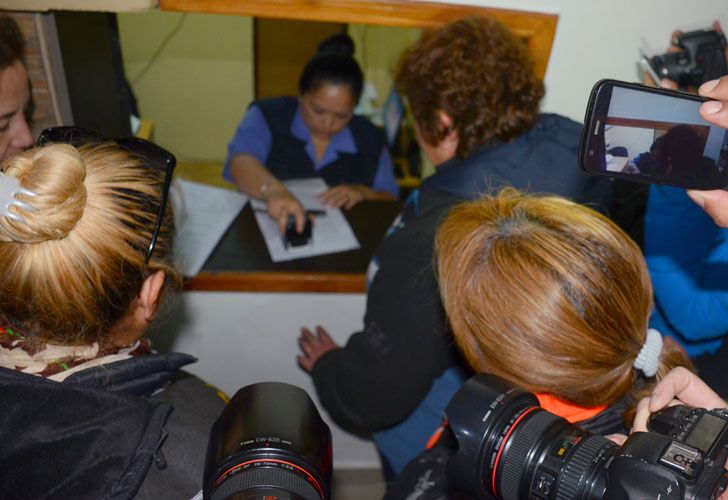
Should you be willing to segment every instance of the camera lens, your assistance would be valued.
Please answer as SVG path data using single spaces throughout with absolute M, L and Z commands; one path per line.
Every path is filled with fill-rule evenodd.
M 606 489 L 606 462 L 618 449 L 617 445 L 599 435 L 593 435 L 540 408 L 534 395 L 492 375 L 480 374 L 470 379 L 451 400 L 446 411 L 449 427 L 457 442 L 457 448 L 446 469 L 448 479 L 453 486 L 477 498 L 494 497 L 507 500 L 526 498 L 585 499 L 601 499 Z
M 244 387 L 236 393 L 212 428 L 206 457 L 203 494 L 205 499 L 248 499 L 270 498 L 299 500 L 329 500 L 332 460 L 331 433 L 306 392 L 295 386 L 283 383 L 265 382 Z

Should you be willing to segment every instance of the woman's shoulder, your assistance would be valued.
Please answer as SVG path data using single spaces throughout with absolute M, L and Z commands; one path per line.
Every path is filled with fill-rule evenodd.
M 258 107 L 262 112 L 271 111 L 275 111 L 285 109 L 291 109 L 295 111 L 298 108 L 299 102 L 297 98 L 290 96 L 280 96 L 276 97 L 269 97 L 256 100 L 251 103 L 249 107 Z

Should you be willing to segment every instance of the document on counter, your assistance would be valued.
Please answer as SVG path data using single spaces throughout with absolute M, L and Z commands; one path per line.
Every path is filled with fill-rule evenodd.
M 321 211 L 321 214 L 315 216 L 313 223 L 312 237 L 309 244 L 298 247 L 285 248 L 282 237 L 277 224 L 265 211 L 265 203 L 258 200 L 251 200 L 251 205 L 255 212 L 255 217 L 273 262 L 280 262 L 357 249 L 361 246 L 348 222 L 340 209 L 324 206 L 317 201 L 317 196 L 328 189 L 328 185 L 320 178 L 287 180 L 284 183 L 289 190 L 301 203 L 305 210 Z
M 178 268 L 184 276 L 192 277 L 197 275 L 227 229 L 248 201 L 248 197 L 236 191 L 185 180 L 176 179 L 171 192 L 176 212 L 177 236 L 175 248 Z

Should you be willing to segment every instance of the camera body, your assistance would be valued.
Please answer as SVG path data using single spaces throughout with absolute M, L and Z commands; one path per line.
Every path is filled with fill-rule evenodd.
M 621 447 L 599 435 L 592 434 L 540 408 L 534 395 L 492 375 L 480 374 L 467 381 L 451 400 L 446 411 L 449 429 L 457 445 L 445 468 L 449 485 L 475 498 L 514 500 L 522 499 L 641 499 L 650 498 L 673 499 L 714 499 L 728 486 L 728 474 L 723 466 L 728 455 L 728 411 L 696 409 L 679 406 L 669 408 L 652 415 L 649 426 L 650 432 L 633 434 Z
M 725 52 L 726 40 L 723 34 L 715 30 L 697 30 L 682 34 L 673 40 L 673 44 L 683 50 L 655 56 L 649 59 L 650 64 L 660 78 L 667 78 L 673 80 L 681 87 L 698 86 L 707 81 L 725 75 L 728 71 Z

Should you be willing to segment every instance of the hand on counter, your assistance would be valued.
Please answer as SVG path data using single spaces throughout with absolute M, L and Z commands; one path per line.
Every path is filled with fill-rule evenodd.
M 297 359 L 299 366 L 309 373 L 311 373 L 316 362 L 326 353 L 339 347 L 329 335 L 327 331 L 320 326 L 317 326 L 315 334 L 305 327 L 301 329 L 301 334 L 297 341 L 303 354 L 298 356 Z
M 363 200 L 372 198 L 374 192 L 369 188 L 363 185 L 353 184 L 342 184 L 331 188 L 318 196 L 318 201 L 323 204 L 336 208 L 340 208 L 349 209 Z

